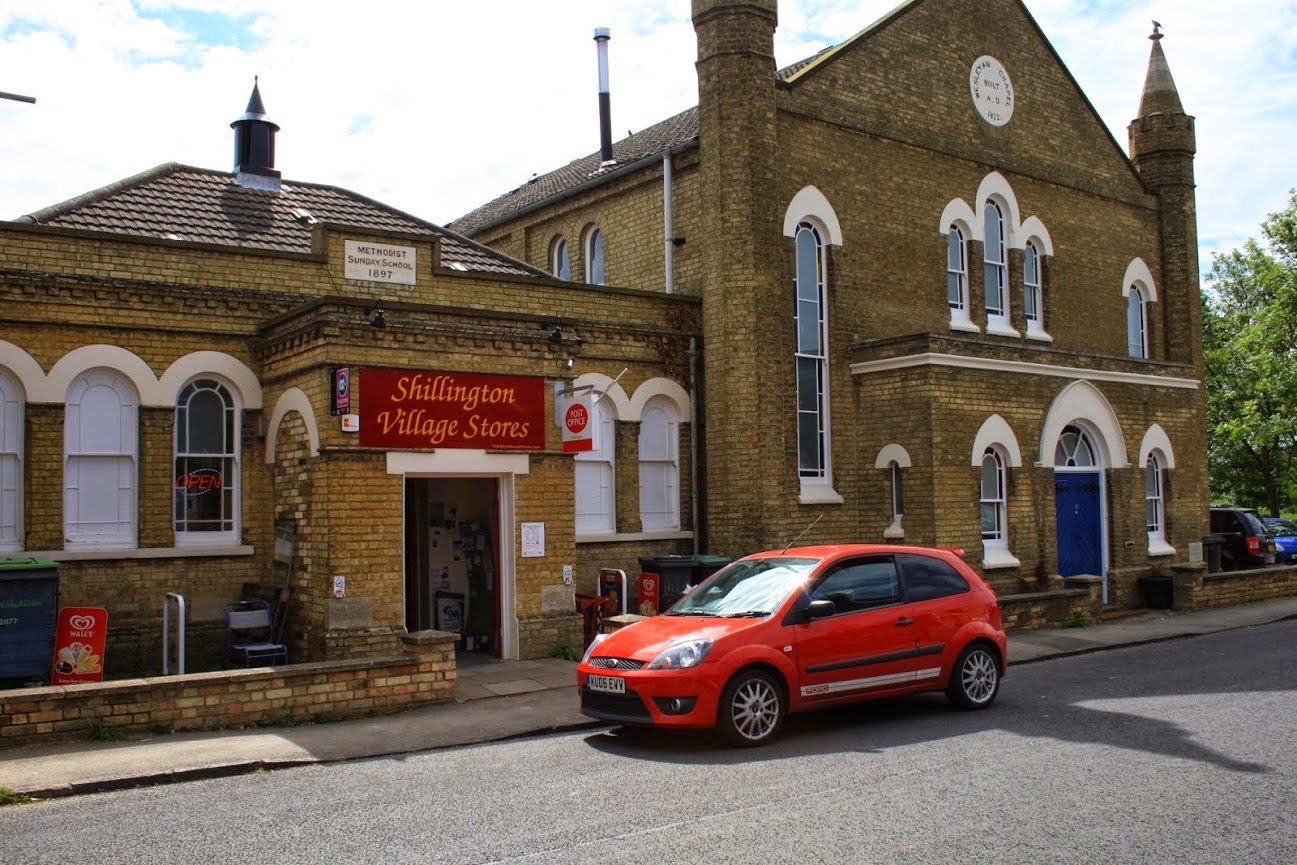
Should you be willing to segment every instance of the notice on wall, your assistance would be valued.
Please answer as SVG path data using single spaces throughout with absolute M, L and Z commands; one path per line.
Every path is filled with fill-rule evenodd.
M 375 282 L 415 285 L 416 249 L 411 247 L 347 240 L 344 242 L 345 254 L 344 276 L 348 279 Z
M 521 524 L 522 542 L 522 557 L 541 557 L 545 555 L 545 524 L 541 522 L 525 522 Z

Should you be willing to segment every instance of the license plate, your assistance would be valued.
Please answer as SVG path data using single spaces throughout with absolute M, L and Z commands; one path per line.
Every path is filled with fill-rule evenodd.
M 590 674 L 587 680 L 587 684 L 590 690 L 619 694 L 625 694 L 625 680 L 618 677 Z

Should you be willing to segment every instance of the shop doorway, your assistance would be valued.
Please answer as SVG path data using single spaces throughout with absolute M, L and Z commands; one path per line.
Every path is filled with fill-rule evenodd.
M 501 574 L 499 558 L 499 484 L 495 478 L 447 477 L 407 477 L 405 484 L 405 588 L 406 626 L 409 631 L 433 629 L 460 634 L 457 650 L 496 657 L 501 657 Z

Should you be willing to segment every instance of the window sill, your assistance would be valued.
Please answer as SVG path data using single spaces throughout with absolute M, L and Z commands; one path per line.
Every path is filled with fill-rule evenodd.
M 1042 329 L 1029 327 L 1026 334 L 1027 339 L 1044 342 L 1052 342 L 1052 336 L 1050 335 Z
M 803 484 L 800 490 L 799 499 L 799 504 L 843 504 L 845 499 L 831 487 L 826 485 L 810 486 Z
M 623 533 L 615 532 L 596 534 L 583 534 L 576 536 L 575 543 L 579 544 L 635 542 L 657 540 L 667 540 L 690 539 L 694 537 L 694 532 L 682 530 L 653 530 L 636 533 Z
M 883 532 L 883 538 L 890 540 L 904 539 L 904 531 L 902 525 L 903 515 L 895 515 L 893 523 Z
M 252 545 L 201 546 L 118 549 L 86 547 L 47 551 L 26 551 L 26 555 L 45 558 L 56 561 L 67 561 L 165 559 L 175 558 L 253 556 L 256 548 Z
M 984 544 L 982 567 L 987 570 L 1020 567 L 1021 562 L 1006 549 L 998 547 L 988 547 Z
M 1153 557 L 1162 556 L 1168 556 L 1176 554 L 1176 549 L 1161 538 L 1150 538 L 1149 541 L 1148 555 Z
M 972 333 L 980 333 L 981 330 L 979 326 L 967 319 L 952 317 L 949 325 L 951 330 Z
M 986 328 L 986 334 L 992 335 L 1019 338 L 1021 333 L 1006 322 L 988 321 Z

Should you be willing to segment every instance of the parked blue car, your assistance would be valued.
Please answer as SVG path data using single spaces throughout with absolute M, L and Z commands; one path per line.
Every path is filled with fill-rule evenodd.
M 1297 560 L 1297 522 L 1281 517 L 1263 517 L 1267 527 L 1275 537 L 1276 547 L 1276 563 L 1289 564 Z

